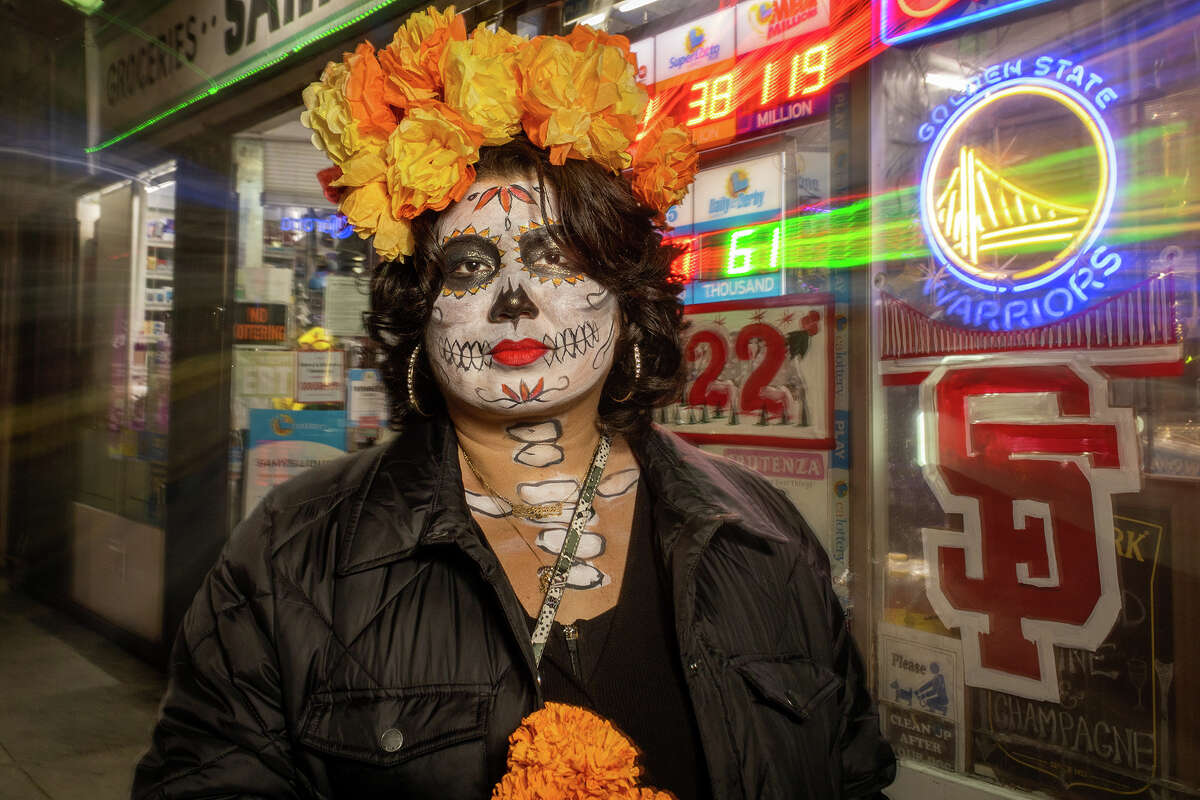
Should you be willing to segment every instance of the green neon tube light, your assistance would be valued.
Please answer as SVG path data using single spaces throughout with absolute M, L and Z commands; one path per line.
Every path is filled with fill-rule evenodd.
M 312 44 L 360 22 L 382 9 L 395 3 L 400 0 L 380 0 L 355 16 L 330 27 L 313 33 L 296 41 L 282 44 L 282 51 L 272 58 L 227 79 L 213 83 L 184 100 L 142 121 L 133 127 L 101 143 L 84 148 L 86 153 L 94 153 L 122 141 L 203 100 L 258 73 L 276 65 Z

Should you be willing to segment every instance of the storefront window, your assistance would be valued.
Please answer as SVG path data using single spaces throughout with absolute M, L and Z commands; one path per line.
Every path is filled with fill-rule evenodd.
M 901 757 L 982 781 L 1063 798 L 1183 797 L 1200 788 L 1197 763 L 1200 653 L 1190 627 L 1200 557 L 1190 529 L 1200 507 L 1196 296 L 1194 143 L 1197 117 L 1196 8 L 1179 2 L 1048 2 L 1016 15 L 987 20 L 931 13 L 907 20 L 892 2 L 893 45 L 872 64 L 873 340 L 877 364 L 875 387 L 874 515 L 882 581 L 877 644 L 877 687 L 885 730 Z
M 329 166 L 323 154 L 312 146 L 295 110 L 261 129 L 235 139 L 239 228 L 234 339 L 230 490 L 232 523 L 244 517 L 273 486 L 314 465 L 378 441 L 387 423 L 380 371 L 374 368 L 363 322 L 369 304 L 370 244 L 357 236 L 336 207 L 324 196 L 316 173 Z

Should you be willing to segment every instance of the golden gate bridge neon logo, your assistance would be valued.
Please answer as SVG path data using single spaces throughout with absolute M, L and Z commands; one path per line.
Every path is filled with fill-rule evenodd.
M 1044 56 L 1030 60 L 1017 59 L 987 68 L 960 93 L 934 109 L 929 120 L 918 129 L 918 138 L 931 142 L 921 176 L 919 206 L 926 240 L 936 262 L 957 280 L 958 284 L 926 286 L 935 303 L 966 325 L 1004 331 L 1039 326 L 1077 312 L 1105 293 L 1123 262 L 1120 255 L 1097 241 L 1112 211 L 1117 181 L 1117 159 L 1111 131 L 1101 112 L 1118 97 L 1101 77 L 1068 60 Z M 1023 137 L 1017 120 L 1031 120 L 1041 139 Z

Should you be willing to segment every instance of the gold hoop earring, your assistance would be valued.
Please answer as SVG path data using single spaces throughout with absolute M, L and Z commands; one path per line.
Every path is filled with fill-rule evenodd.
M 421 349 L 421 345 L 417 344 L 410 355 L 407 367 L 407 382 L 408 406 L 422 416 L 431 416 L 420 407 L 415 390 L 415 377 L 417 362 Z
M 628 401 L 632 396 L 642 373 L 642 364 L 639 345 L 635 342 L 633 346 L 634 368 L 634 374 L 632 384 L 628 393 L 623 398 L 614 398 L 614 402 L 622 403 Z

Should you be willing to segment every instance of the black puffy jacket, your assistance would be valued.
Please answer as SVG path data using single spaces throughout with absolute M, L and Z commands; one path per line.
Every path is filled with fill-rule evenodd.
M 310 798 L 484 800 L 504 771 L 508 736 L 541 701 L 522 608 L 465 504 L 453 430 L 448 424 L 412 425 L 393 442 L 315 469 L 275 490 L 236 531 L 186 616 L 173 653 L 171 679 L 151 747 L 135 771 L 134 798 Z M 713 458 L 658 429 L 632 445 L 655 502 L 655 537 L 673 584 L 678 642 L 715 798 L 836 798 L 874 795 L 893 778 L 895 757 L 880 734 L 861 659 L 830 586 L 827 557 L 802 518 L 779 491 L 734 463 Z

